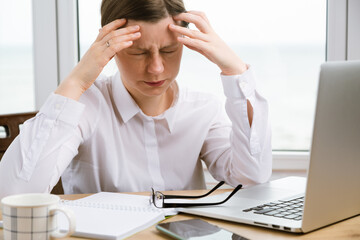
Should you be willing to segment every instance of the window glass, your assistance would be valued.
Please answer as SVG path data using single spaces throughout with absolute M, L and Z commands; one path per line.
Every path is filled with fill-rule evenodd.
M 205 12 L 215 30 L 233 49 L 239 56 L 255 70 L 258 90 L 269 102 L 274 150 L 309 150 L 314 116 L 317 86 L 320 64 L 325 61 L 326 31 L 326 0 L 320 0 L 274 0 L 270 1 L 264 0 L 227 0 L 221 1 L 195 0 L 184 0 L 187 10 L 199 10 Z M 200 90 L 214 93 L 224 100 L 221 82 L 219 77 L 220 71 L 215 65 L 207 60 L 202 55 L 185 48 L 180 73 L 178 77 L 179 84 Z M 97 36 L 100 25 L 100 0 L 79 0 L 80 50 L 82 56 Z M 117 69 L 113 61 L 104 70 L 104 74 L 111 74 Z
M 31 1 L 27 0 L 22 0 L 10 1 L 0 0 L 0 114 L 5 114 L 9 113 L 33 111 L 35 108 L 33 63 L 32 12 L 32 8 Z

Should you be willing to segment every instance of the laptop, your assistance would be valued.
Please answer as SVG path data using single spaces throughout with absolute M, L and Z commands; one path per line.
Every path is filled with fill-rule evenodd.
M 315 118 L 310 156 L 310 161 L 307 173 L 307 178 L 295 177 L 289 177 L 254 186 L 241 190 L 226 203 L 219 206 L 184 208 L 180 210 L 182 212 L 275 229 L 284 231 L 305 233 L 351 217 L 360 214 L 360 61 L 348 61 L 346 62 L 327 62 L 321 66 Z M 211 197 L 213 201 L 223 200 L 229 192 Z

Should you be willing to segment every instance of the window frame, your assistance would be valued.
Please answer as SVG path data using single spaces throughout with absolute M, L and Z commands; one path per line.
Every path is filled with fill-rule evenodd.
M 34 53 L 35 97 L 35 106 L 37 110 L 43 105 L 50 93 L 56 89 L 61 80 L 65 78 L 71 71 L 78 61 L 79 56 L 78 43 L 78 33 L 77 0 L 32 0 L 33 14 L 33 31 Z
M 36 98 L 35 103 L 38 110 L 52 91 L 54 91 L 61 80 L 67 76 L 78 61 L 79 55 L 78 12 L 78 0 L 33 0 L 34 58 L 35 88 Z M 360 25 L 360 16 L 356 13 L 360 12 L 360 1 L 354 0 L 327 0 L 327 25 L 326 48 L 326 61 L 351 60 L 360 59 Z M 310 155 L 310 150 L 308 151 L 273 151 L 273 170 L 304 170 L 308 167 Z

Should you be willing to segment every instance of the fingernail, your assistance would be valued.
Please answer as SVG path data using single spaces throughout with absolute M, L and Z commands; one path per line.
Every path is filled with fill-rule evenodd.
M 136 37 L 140 36 L 140 32 L 137 32 L 132 35 L 135 37 Z
M 139 26 L 137 25 L 133 25 L 135 26 L 131 26 L 131 30 L 138 30 L 139 28 Z

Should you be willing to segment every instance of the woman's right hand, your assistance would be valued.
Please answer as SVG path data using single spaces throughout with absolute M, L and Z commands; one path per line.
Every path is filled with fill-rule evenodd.
M 76 100 L 78 100 L 83 93 L 92 85 L 105 66 L 114 56 L 118 52 L 133 45 L 133 41 L 138 39 L 142 36 L 139 31 L 140 27 L 137 25 L 130 26 L 118 29 L 120 27 L 125 25 L 127 19 L 117 19 L 101 28 L 99 31 L 98 37 L 85 54 L 66 79 L 64 79 L 54 93 Z

